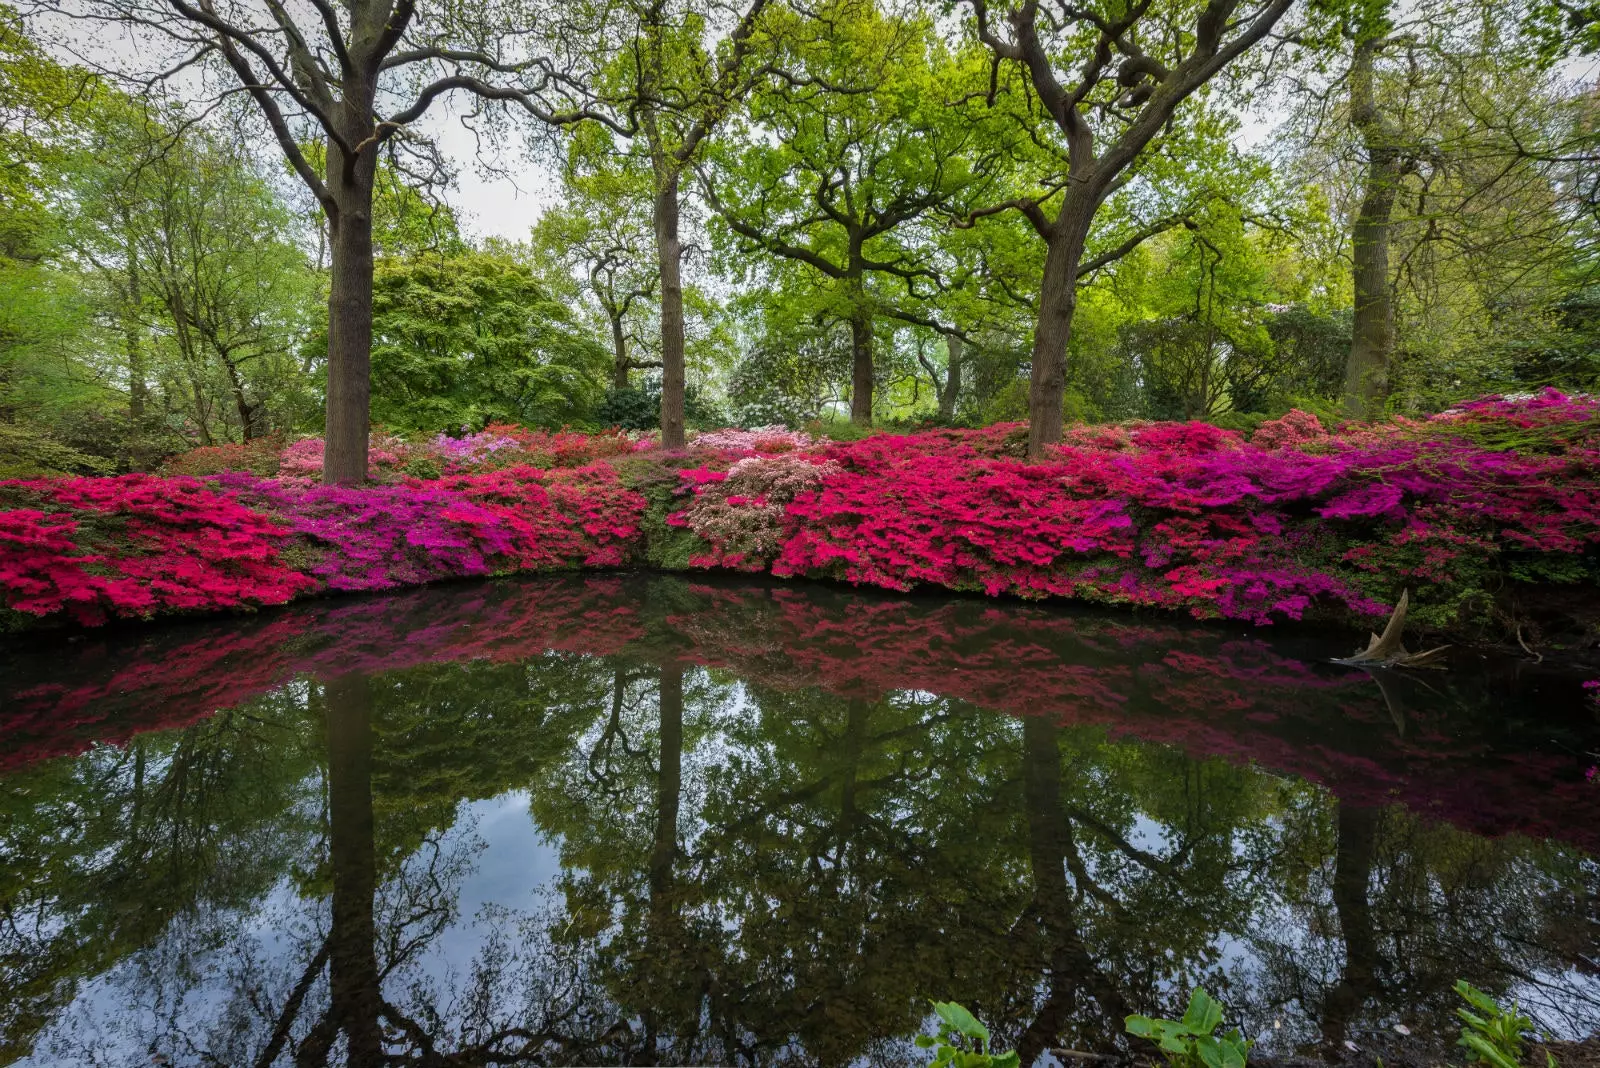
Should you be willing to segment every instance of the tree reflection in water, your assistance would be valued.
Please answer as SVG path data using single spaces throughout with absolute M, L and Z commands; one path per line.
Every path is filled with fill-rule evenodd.
M 1448 1039 L 1455 977 L 1524 1000 L 1550 1028 L 1573 1034 L 1600 1026 L 1592 801 L 1580 791 L 1589 722 L 1528 704 L 1556 682 L 1445 675 L 1423 687 L 1319 670 L 1314 647 L 1244 642 L 1201 628 L 957 601 L 877 598 L 659 580 L 487 584 L 339 605 L 137 643 L 9 661 L 0 689 L 18 712 L 0 792 L 0 1062 L 105 1063 L 167 1055 L 180 1064 L 920 1063 L 910 1042 L 932 997 L 963 999 L 1030 1061 L 1055 1046 L 1113 1050 L 1127 1012 L 1178 1013 L 1190 984 L 1207 983 L 1277 1052 L 1331 1050 L 1401 1023 L 1436 1043 Z M 1570 827 L 1551 839 L 1553 800 L 1566 803 Z M 96 736 L 121 742 L 69 755 Z

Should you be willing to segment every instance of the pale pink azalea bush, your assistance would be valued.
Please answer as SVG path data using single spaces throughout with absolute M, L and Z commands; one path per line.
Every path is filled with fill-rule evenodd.
M 325 443 L 322 437 L 310 437 L 293 442 L 280 452 L 278 473 L 280 477 L 313 479 L 322 477 Z M 385 467 L 391 467 L 401 462 L 403 445 L 398 440 L 376 439 L 369 441 L 368 462 L 368 478 L 378 478 Z
M 838 463 L 789 454 L 741 458 L 725 472 L 698 469 L 682 472 L 689 507 L 666 518 L 669 525 L 687 528 L 705 543 L 707 550 L 690 557 L 693 566 L 729 568 L 746 571 L 765 571 L 793 533 L 789 519 L 791 503 L 800 495 L 814 490 L 840 471 Z
M 690 444 L 692 449 L 737 453 L 779 454 L 811 448 L 815 440 L 807 433 L 778 426 L 768 426 L 749 429 L 734 428 L 701 432 L 695 435 Z

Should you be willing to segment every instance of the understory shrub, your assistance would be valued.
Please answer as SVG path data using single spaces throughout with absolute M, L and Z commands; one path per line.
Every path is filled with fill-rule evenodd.
M 277 452 L 278 478 L 250 469 L 263 447 L 224 447 L 184 462 L 218 468 L 209 478 L 140 476 L 0 482 L 0 594 L 7 609 L 36 616 L 68 614 L 80 620 L 271 604 L 319 590 L 376 590 L 452 577 L 578 567 L 730 568 L 907 590 L 920 585 L 1029 597 L 1057 596 L 1170 609 L 1261 624 L 1317 616 L 1376 617 L 1408 586 L 1414 590 L 1414 617 L 1434 626 L 1458 625 L 1488 612 L 1507 583 L 1590 585 L 1600 581 L 1600 401 L 1551 392 L 1473 401 L 1431 418 L 1327 427 L 1315 415 L 1294 411 L 1245 433 L 1199 422 L 1074 426 L 1043 460 L 1025 459 L 1026 427 L 1016 424 L 834 440 L 770 428 L 700 433 L 684 453 L 664 454 L 648 434 L 550 432 L 498 425 L 460 437 L 373 440 L 373 483 L 353 488 L 317 485 L 322 442 L 295 441 Z

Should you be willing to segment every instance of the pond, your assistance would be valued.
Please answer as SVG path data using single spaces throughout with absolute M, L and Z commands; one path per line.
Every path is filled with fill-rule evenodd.
M 1203 983 L 1269 1054 L 1398 1064 L 1448 1054 L 1459 977 L 1522 1005 L 1559 1038 L 1600 1028 L 1600 785 L 1588 780 L 1600 734 L 1574 679 L 1539 665 L 1459 657 L 1451 671 L 1404 675 L 1336 667 L 1352 635 L 1262 631 L 954 597 L 863 596 L 834 588 L 620 574 L 447 585 L 392 596 L 322 601 L 248 618 L 11 642 L 0 662 L 0 1063 L 244 1065 L 421 1063 L 919 1065 L 929 998 L 962 1001 L 1029 1063 L 1055 1063 L 1051 1049 L 1114 1050 L 1128 1012 L 1180 1015 L 1190 987 Z

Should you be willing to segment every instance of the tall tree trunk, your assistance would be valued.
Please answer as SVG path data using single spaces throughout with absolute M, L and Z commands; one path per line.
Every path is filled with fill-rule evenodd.
M 198 433 L 202 446 L 211 447 L 215 442 L 208 425 L 208 408 L 200 380 L 191 371 L 188 376 L 190 380 L 192 397 L 194 402 Z
M 1113 981 L 1099 969 L 1082 937 L 1072 891 L 1065 874 L 1069 852 L 1076 850 L 1071 826 L 1062 807 L 1059 728 L 1044 716 L 1026 716 L 1023 721 L 1023 788 L 1028 830 L 1029 857 L 1034 889 L 1032 908 L 1046 936 L 1046 995 L 1029 1026 L 1018 1039 L 1017 1048 L 1023 1064 L 1031 1064 L 1048 1048 L 1056 1045 L 1071 1017 L 1080 991 L 1089 993 L 1111 1024 L 1118 1024 L 1127 1016 L 1128 1006 Z M 1116 1027 L 1109 1027 L 1105 1034 L 1116 1035 Z
M 1324 1042 L 1331 1049 L 1341 1048 L 1352 1024 L 1368 1000 L 1378 992 L 1379 948 L 1374 930 L 1369 897 L 1380 813 L 1377 808 L 1352 806 L 1338 802 L 1336 855 L 1332 894 L 1345 952 L 1339 983 L 1325 995 L 1321 1025 Z
M 1076 304 L 1076 276 L 1095 206 L 1095 198 L 1070 189 L 1055 222 L 1051 225 L 1043 274 L 1032 357 L 1029 409 L 1029 457 L 1042 457 L 1047 446 L 1062 441 L 1067 354 Z
M 682 665 L 673 663 L 661 667 L 659 681 L 659 755 L 656 796 L 656 824 L 648 874 L 653 906 L 671 889 L 673 863 L 677 852 L 677 830 L 681 789 L 684 695 Z
M 359 483 L 366 479 L 370 405 L 370 373 L 374 255 L 372 232 L 372 205 L 376 155 L 372 149 L 362 152 L 353 165 L 347 167 L 342 150 L 330 140 L 327 147 L 328 182 L 338 209 L 329 221 L 331 249 L 325 439 L 323 478 L 329 484 Z M 360 144 L 370 130 L 370 107 L 347 122 L 349 143 Z M 356 113 L 357 105 L 346 103 L 346 108 Z
M 125 240 L 127 283 L 127 299 L 122 318 L 129 377 L 129 397 L 128 414 L 135 423 L 144 417 L 148 395 L 142 339 L 140 335 L 139 311 L 142 301 L 136 247 L 130 234 Z
M 330 1016 L 348 1037 L 347 1063 L 354 1068 L 375 1068 L 384 1062 L 379 1021 L 381 1002 L 375 947 L 374 899 L 377 883 L 372 792 L 371 691 L 365 676 L 346 676 L 328 681 L 325 689 L 328 749 L 328 801 L 332 890 L 329 960 Z
M 960 337 L 952 334 L 946 336 L 948 360 L 946 376 L 939 397 L 939 410 L 940 422 L 949 424 L 953 419 L 962 383 L 963 342 Z
M 263 436 L 260 416 L 265 404 L 261 402 L 253 404 L 248 401 L 243 381 L 237 364 L 224 350 L 217 352 L 229 377 L 230 389 L 241 426 L 242 441 L 249 442 Z
M 624 315 L 620 308 L 609 305 L 606 309 L 610 323 L 613 346 L 613 387 L 618 390 L 626 389 L 629 385 L 629 366 L 624 325 Z
M 679 172 L 671 169 L 668 175 L 658 176 L 658 188 L 654 209 L 654 222 L 661 286 L 660 317 L 661 321 L 662 361 L 661 429 L 663 449 L 682 449 L 685 444 L 685 331 L 681 276 L 682 247 L 679 232 Z
M 873 323 L 871 313 L 858 302 L 852 309 L 850 322 L 852 351 L 852 379 L 851 418 L 854 423 L 864 426 L 871 426 L 873 418 L 874 370 L 873 365 Z
M 1399 133 L 1383 115 L 1374 93 L 1374 62 L 1381 40 L 1375 36 L 1357 42 L 1349 76 L 1352 124 L 1361 137 L 1368 158 L 1361 204 L 1353 225 L 1352 242 L 1354 304 L 1354 325 L 1343 390 L 1343 403 L 1349 416 L 1373 419 L 1381 414 L 1388 395 L 1390 363 L 1395 341 L 1394 308 L 1390 281 L 1389 258 L 1393 210 L 1405 166 L 1398 143 Z

